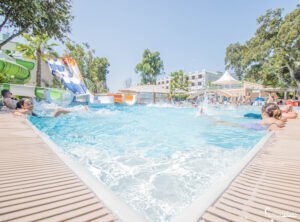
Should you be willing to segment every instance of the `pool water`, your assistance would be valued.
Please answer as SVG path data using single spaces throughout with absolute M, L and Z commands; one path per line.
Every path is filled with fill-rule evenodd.
M 240 124 L 257 122 L 257 120 L 250 120 L 241 117 L 248 112 L 259 112 L 250 108 L 242 108 L 236 109 L 225 107 L 210 108 L 208 115 L 201 116 L 197 115 L 197 108 L 183 108 L 156 106 L 111 106 L 101 107 L 91 107 L 87 112 L 77 108 L 70 114 L 54 118 L 42 118 L 30 117 L 31 122 L 54 141 L 64 153 L 79 161 L 118 196 L 150 221 L 169 221 L 213 185 L 216 180 L 225 175 L 229 168 L 241 160 L 258 141 L 265 135 L 267 131 L 259 131 L 239 126 Z

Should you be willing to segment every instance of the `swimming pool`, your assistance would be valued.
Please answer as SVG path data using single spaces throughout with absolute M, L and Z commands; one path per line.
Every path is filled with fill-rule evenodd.
M 87 111 L 80 109 L 76 112 L 56 118 L 41 118 L 31 117 L 30 121 L 39 129 L 50 137 L 66 154 L 79 161 L 118 196 L 139 212 L 150 221 L 169 221 L 209 188 L 219 178 L 224 176 L 228 169 L 244 157 L 249 151 L 266 133 L 265 131 L 257 131 L 237 126 L 241 124 L 256 121 L 242 118 L 243 113 L 259 111 L 252 108 L 242 108 L 236 109 L 225 107 L 210 108 L 208 115 L 198 117 L 196 108 L 182 108 L 155 106 L 108 106 L 106 107 L 94 107 Z

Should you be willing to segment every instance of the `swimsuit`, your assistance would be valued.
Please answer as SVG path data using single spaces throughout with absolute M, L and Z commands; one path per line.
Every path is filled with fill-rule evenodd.
M 256 122 L 257 123 L 244 123 L 240 124 L 241 126 L 247 128 L 247 129 L 258 130 L 266 130 L 267 128 L 268 127 L 261 124 Z
M 262 119 L 262 118 L 261 114 L 249 113 L 248 113 L 244 115 L 244 117 L 249 118 L 258 119 Z

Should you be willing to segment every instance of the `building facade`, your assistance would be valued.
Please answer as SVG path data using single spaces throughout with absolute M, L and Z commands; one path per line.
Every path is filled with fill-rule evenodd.
M 187 73 L 186 73 L 188 81 L 190 82 L 189 88 L 189 92 L 195 92 L 204 88 L 210 84 L 210 82 L 211 82 L 215 81 L 221 77 L 223 73 L 221 72 L 214 72 L 203 70 L 202 71 L 198 71 Z M 157 80 L 156 84 L 162 86 L 162 88 L 169 89 L 170 89 L 170 82 L 171 78 L 170 76 L 166 76 Z

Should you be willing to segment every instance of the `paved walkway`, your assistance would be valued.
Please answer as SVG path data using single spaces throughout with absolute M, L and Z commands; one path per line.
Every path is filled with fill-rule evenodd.
M 211 207 L 210 206 L 198 221 L 222 222 L 233 221 L 239 222 L 248 221 L 259 222 L 282 221 L 291 222 L 300 221 L 300 119 L 295 120 L 290 120 L 286 128 L 270 139 L 264 147 L 234 180 L 226 190 Z
M 80 222 L 89 221 L 99 221 L 106 222 L 117 221 L 113 215 L 95 195 L 63 162 L 34 131 L 26 122 L 25 120 L 19 117 L 15 117 L 10 114 L 0 112 L 0 221 L 18 221 L 22 222 L 31 221 L 45 221 L 49 222 L 66 221 L 76 221 Z

